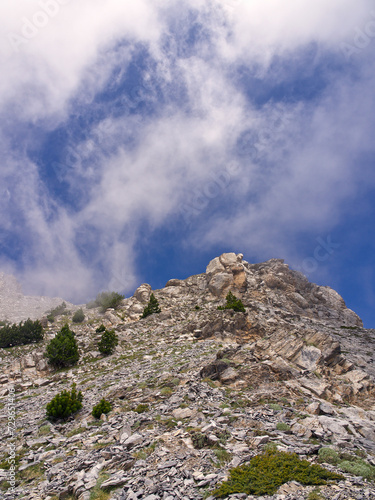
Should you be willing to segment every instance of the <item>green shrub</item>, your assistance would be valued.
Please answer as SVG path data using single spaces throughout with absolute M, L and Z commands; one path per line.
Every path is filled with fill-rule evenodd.
M 98 404 L 93 407 L 92 414 L 96 419 L 100 419 L 101 415 L 103 414 L 107 414 L 111 411 L 112 407 L 111 403 L 103 398 Z
M 277 430 L 282 431 L 288 431 L 290 430 L 290 426 L 287 424 L 282 422 L 278 422 L 280 423 L 277 423 L 276 428 Z
M 153 293 L 152 293 L 150 297 L 148 305 L 145 307 L 142 315 L 141 318 L 145 318 L 151 314 L 160 313 L 161 311 L 159 304 L 156 298 Z
M 375 467 L 369 464 L 363 460 L 358 460 L 353 461 L 343 461 L 339 463 L 339 467 L 344 471 L 357 476 L 361 476 L 364 478 L 371 480 L 375 479 Z
M 38 342 L 43 340 L 44 334 L 43 328 L 39 320 L 33 321 L 29 319 L 27 321 L 16 324 L 3 326 L 0 330 L 0 348 L 6 348 L 15 346 L 20 345 L 26 345 Z
M 96 333 L 101 333 L 106 331 L 106 329 L 104 325 L 102 324 L 96 329 Z
M 226 297 L 226 301 L 227 301 L 225 306 L 219 306 L 218 309 L 221 310 L 231 309 L 235 311 L 236 312 L 246 312 L 243 304 L 242 301 L 233 295 L 232 292 L 229 292 Z
M 48 312 L 47 317 L 48 321 L 52 323 L 53 323 L 56 317 L 60 315 L 65 314 L 67 313 L 66 308 L 66 303 L 64 302 L 60 304 L 60 305 L 53 309 Z
M 118 337 L 114 331 L 115 330 L 107 330 L 105 329 L 98 344 L 98 348 L 101 353 L 105 355 L 109 355 L 113 353 L 114 350 L 118 343 Z
M 193 431 L 191 434 L 191 438 L 194 448 L 198 449 L 202 449 L 209 446 L 210 442 L 207 436 L 204 434 L 198 431 Z
M 74 314 L 72 320 L 75 323 L 81 323 L 84 321 L 85 317 L 84 313 L 82 309 L 83 308 L 79 308 Z
M 320 448 L 318 453 L 319 457 L 319 461 L 331 464 L 336 465 L 340 462 L 340 457 L 338 453 L 334 450 L 328 447 L 323 447 L 321 448 Z
M 64 390 L 60 393 L 55 396 L 50 403 L 48 403 L 46 407 L 47 411 L 47 418 L 50 420 L 59 420 L 57 419 L 67 420 L 71 416 L 78 412 L 82 407 L 82 402 L 83 396 L 80 390 L 77 394 L 76 388 L 76 384 L 73 382 L 71 391 Z
M 66 324 L 57 334 L 55 338 L 53 338 L 47 346 L 45 356 L 50 361 L 48 362 L 56 368 L 61 368 L 71 366 L 78 362 L 79 358 L 78 348 L 74 332 L 70 330 L 68 325 Z
M 105 312 L 109 308 L 116 309 L 120 305 L 121 301 L 125 298 L 124 295 L 119 294 L 116 292 L 102 292 L 97 295 L 95 300 L 88 303 L 87 306 L 88 308 L 101 307 L 101 312 Z
M 148 404 L 139 404 L 135 409 L 134 411 L 140 414 L 150 410 Z
M 282 409 L 282 408 L 279 404 L 275 403 L 271 403 L 270 405 L 269 403 L 269 408 L 275 411 L 281 411 Z
M 283 484 L 293 480 L 305 485 L 319 485 L 326 484 L 326 480 L 338 480 L 345 479 L 341 475 L 330 472 L 318 465 L 312 465 L 306 460 L 302 460 L 295 454 L 276 451 L 267 451 L 254 457 L 250 460 L 249 464 L 238 467 L 231 470 L 229 480 L 222 483 L 212 494 L 218 498 L 223 498 L 235 493 L 242 493 L 258 495 L 271 495 L 275 494 L 279 487 Z

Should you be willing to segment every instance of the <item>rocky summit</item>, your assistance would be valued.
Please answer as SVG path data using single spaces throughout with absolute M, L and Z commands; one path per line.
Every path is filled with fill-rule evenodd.
M 71 306 L 51 324 L 44 318 L 45 333 L 43 342 L 0 350 L 1 362 L 0 384 L 2 433 L 1 494 L 4 499 L 47 500 L 68 499 L 91 500 L 159 500 L 213 498 L 214 490 L 228 478 L 231 470 L 267 450 L 292 452 L 343 477 L 318 486 L 291 480 L 282 484 L 273 495 L 256 496 L 245 492 L 232 494 L 231 498 L 289 500 L 375 500 L 375 399 L 374 330 L 364 329 L 361 320 L 335 291 L 309 282 L 307 278 L 277 258 L 256 265 L 246 262 L 241 254 L 227 253 L 212 260 L 204 273 L 183 280 L 171 279 L 160 291 L 142 284 L 132 297 L 124 299 L 116 309 L 82 308 L 86 319 L 78 324 L 71 322 L 77 306 Z M 75 333 L 80 355 L 78 365 L 54 371 L 44 357 L 46 346 L 67 321 Z M 83 395 L 82 408 L 66 422 L 46 420 L 46 405 L 63 389 L 69 390 L 74 381 Z M 117 333 L 119 342 L 113 354 L 104 357 L 98 350 L 99 335 L 96 331 L 101 324 Z M 7 435 L 7 402 L 13 386 L 15 390 L 16 410 L 16 436 Z M 7 453 L 11 445 L 15 445 L 16 465 L 15 494 L 7 488 Z M 228 291 L 242 301 L 245 312 L 217 308 L 225 305 Z M 112 410 L 95 420 L 91 410 L 103 397 L 112 404 Z M 162 312 L 140 319 L 152 293 L 156 296 Z

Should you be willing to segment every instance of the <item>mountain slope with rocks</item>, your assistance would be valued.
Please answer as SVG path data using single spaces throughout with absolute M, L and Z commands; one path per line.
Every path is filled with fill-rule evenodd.
M 55 298 L 35 296 L 29 296 L 23 294 L 21 285 L 14 276 L 5 274 L 0 272 L 0 321 L 14 323 L 18 323 L 29 318 L 33 320 L 39 319 L 49 310 L 53 309 L 62 303 L 63 299 L 59 298 Z M 69 307 L 74 305 L 66 302 Z
M 310 283 L 301 273 L 292 270 L 281 260 L 275 259 L 259 264 L 249 264 L 240 254 L 228 253 L 210 261 L 205 273 L 182 280 L 171 279 L 163 289 L 152 291 L 149 285 L 143 284 L 115 310 L 84 309 L 85 321 L 78 325 L 71 323 L 72 315 L 59 317 L 47 328 L 44 341 L 38 344 L 1 350 L 0 417 L 6 427 L 6 401 L 12 385 L 16 388 L 17 412 L 17 435 L 13 441 L 6 434 L 1 437 L 1 448 L 5 451 L 12 441 L 17 447 L 17 498 L 51 500 L 75 498 L 80 500 L 187 499 L 208 498 L 215 487 L 227 478 L 230 468 L 246 463 L 265 448 L 294 452 L 312 463 L 323 463 L 324 467 L 344 475 L 344 480 L 317 488 L 292 481 L 281 486 L 277 493 L 263 499 L 292 500 L 310 499 L 355 500 L 375 499 L 375 401 L 374 330 L 365 330 L 360 319 L 334 290 Z M 54 372 L 42 356 L 47 344 L 67 321 L 75 332 L 81 355 L 78 366 Z M 83 394 L 83 408 L 66 423 L 47 422 L 45 406 L 57 393 L 69 388 L 74 381 Z M 120 341 L 113 355 L 104 358 L 98 351 L 99 334 L 95 331 L 101 324 L 116 331 Z M 246 313 L 219 309 L 229 291 L 242 300 Z M 104 397 L 112 403 L 112 411 L 97 421 L 91 414 L 92 408 Z M 139 319 L 153 291 L 162 312 Z M 230 498 L 258 498 L 243 493 Z M 13 498 L 3 486 L 3 498 Z M 8 471 L 0 469 L 4 482 Z

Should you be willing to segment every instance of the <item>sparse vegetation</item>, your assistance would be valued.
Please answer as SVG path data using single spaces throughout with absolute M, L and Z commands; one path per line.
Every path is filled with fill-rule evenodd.
M 83 308 L 79 308 L 74 314 L 72 320 L 75 323 L 81 323 L 84 321 L 85 317 L 84 313 L 82 309 Z
M 133 410 L 139 414 L 143 413 L 147 411 L 149 411 L 149 406 L 146 404 L 140 404 Z
M 65 302 L 64 302 L 55 308 L 49 311 L 48 315 L 47 313 L 47 318 L 50 323 L 54 323 L 56 317 L 63 314 L 67 314 L 69 312 L 66 310 L 66 306 L 67 307 Z
M 142 315 L 141 318 L 145 318 L 151 314 L 160 313 L 161 311 L 159 304 L 154 294 L 152 293 L 150 297 L 148 305 L 145 307 Z
M 18 324 L 8 325 L 3 326 L 0 330 L 0 348 L 7 348 L 22 345 L 26 345 L 38 342 L 43 340 L 44 334 L 43 328 L 39 320 L 33 321 L 29 319 L 26 321 Z
M 102 292 L 97 295 L 96 299 L 88 303 L 87 304 L 87 308 L 92 309 L 90 308 L 100 307 L 101 312 L 105 312 L 107 309 L 111 308 L 115 309 L 118 308 L 122 301 L 126 297 L 116 292 Z
M 77 343 L 75 337 L 75 333 L 71 330 L 67 324 L 57 333 L 56 338 L 53 338 L 47 346 L 45 356 L 48 360 L 50 364 L 56 368 L 61 368 L 71 366 L 77 363 L 79 359 L 79 355 Z
M 222 483 L 212 494 L 217 498 L 223 498 L 234 493 L 242 493 L 258 495 L 273 495 L 281 485 L 290 481 L 294 480 L 304 485 L 321 485 L 326 484 L 327 480 L 338 480 L 345 479 L 341 475 L 331 472 L 318 465 L 311 464 L 306 460 L 301 460 L 296 454 L 274 451 L 267 451 L 254 457 L 250 460 L 249 464 L 238 467 L 231 470 L 229 480 Z
M 112 407 L 111 403 L 103 398 L 97 405 L 95 405 L 92 411 L 92 415 L 97 419 L 101 419 L 100 418 L 102 414 L 107 414 L 111 411 Z
M 118 337 L 115 332 L 114 330 L 109 330 L 105 329 L 98 344 L 98 348 L 101 353 L 105 355 L 109 355 L 113 353 L 114 350 L 118 344 Z
M 287 424 L 283 422 L 278 422 L 276 426 L 276 429 L 280 431 L 286 431 L 284 432 L 290 431 L 290 426 Z
M 344 452 L 338 452 L 328 447 L 324 447 L 319 450 L 319 461 L 331 464 L 337 466 L 344 471 L 354 475 L 361 476 L 367 479 L 371 480 L 375 479 L 375 467 L 371 465 L 364 460 L 356 456 L 354 456 Z
M 67 420 L 71 416 L 78 412 L 82 407 L 82 401 L 83 397 L 81 391 L 77 392 L 75 383 L 73 383 L 71 391 L 64 390 L 53 398 L 51 402 L 47 404 L 46 408 L 47 412 L 47 418 L 50 420 Z
M 234 296 L 233 292 L 229 292 L 226 297 L 226 305 L 224 306 L 219 306 L 218 309 L 221 310 L 231 309 L 235 311 L 236 312 L 246 312 L 243 304 L 241 300 Z

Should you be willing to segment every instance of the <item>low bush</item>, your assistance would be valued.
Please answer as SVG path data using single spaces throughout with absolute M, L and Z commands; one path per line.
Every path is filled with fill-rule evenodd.
M 92 414 L 96 419 L 100 419 L 101 415 L 103 414 L 107 414 L 111 411 L 112 407 L 111 403 L 103 398 L 98 404 L 93 407 Z
M 249 464 L 234 468 L 230 472 L 229 480 L 222 483 L 212 494 L 217 498 L 223 498 L 235 493 L 245 493 L 248 495 L 271 495 L 275 494 L 279 487 L 283 484 L 293 480 L 305 485 L 325 485 L 327 480 L 341 480 L 345 477 L 329 471 L 318 465 L 311 464 L 306 460 L 302 460 L 295 454 L 276 451 L 267 451 L 254 457 L 250 460 Z
M 77 392 L 75 383 L 73 383 L 71 391 L 64 390 L 60 393 L 56 395 L 46 407 L 47 413 L 47 418 L 50 420 L 67 420 L 71 416 L 78 412 L 82 407 L 82 401 L 83 397 L 81 391 Z
M 353 461 L 343 461 L 339 463 L 339 467 L 345 472 L 349 473 L 356 476 L 360 476 L 366 479 L 373 480 L 375 479 L 375 467 L 371 465 L 363 460 L 358 459 Z
M 283 422 L 279 422 L 278 424 L 277 422 L 276 429 L 280 431 L 284 431 L 286 432 L 290 430 L 290 426 L 287 424 Z
M 148 404 L 140 404 L 133 410 L 139 414 L 149 411 L 149 407 Z
M 331 448 L 327 447 L 322 447 L 321 449 L 320 447 L 318 454 L 319 458 L 319 462 L 323 462 L 328 463 L 333 465 L 337 465 L 338 464 L 340 460 L 340 456 L 339 455 L 336 451 Z
M 151 314 L 160 313 L 161 311 L 159 304 L 156 298 L 153 293 L 152 293 L 150 297 L 148 305 L 145 307 L 142 315 L 141 318 L 145 318 Z
M 6 348 L 15 346 L 20 345 L 26 345 L 38 342 L 43 340 L 44 334 L 42 325 L 39 320 L 33 321 L 29 319 L 27 321 L 16 324 L 3 326 L 0 330 L 0 348 Z
M 71 366 L 77 363 L 79 359 L 79 354 L 74 332 L 70 330 L 69 326 L 66 324 L 56 335 L 47 346 L 45 356 L 48 360 L 50 364 L 57 368 L 61 368 Z
M 79 308 L 74 314 L 72 320 L 75 323 L 81 323 L 84 321 L 85 317 L 84 313 L 82 309 L 83 308 Z
M 101 312 L 105 312 L 107 309 L 111 308 L 116 309 L 120 305 L 121 301 L 125 298 L 124 295 L 119 294 L 116 292 L 102 292 L 97 295 L 95 300 L 88 303 L 87 306 L 89 308 L 101 307 Z
M 115 330 L 109 330 L 105 329 L 98 344 L 98 348 L 101 353 L 105 355 L 109 355 L 112 354 L 115 348 L 118 344 L 118 337 L 114 331 Z
M 102 324 L 96 329 L 96 333 L 101 333 L 106 331 L 106 329 L 104 325 Z
M 243 304 L 241 300 L 234 296 L 233 292 L 229 292 L 226 297 L 226 301 L 227 301 L 225 306 L 219 306 L 218 309 L 221 310 L 231 309 L 235 311 L 236 312 L 246 312 Z
M 68 311 L 66 309 L 66 303 L 64 302 L 58 306 L 47 313 L 47 318 L 50 323 L 53 323 L 56 317 L 63 314 L 67 314 Z

